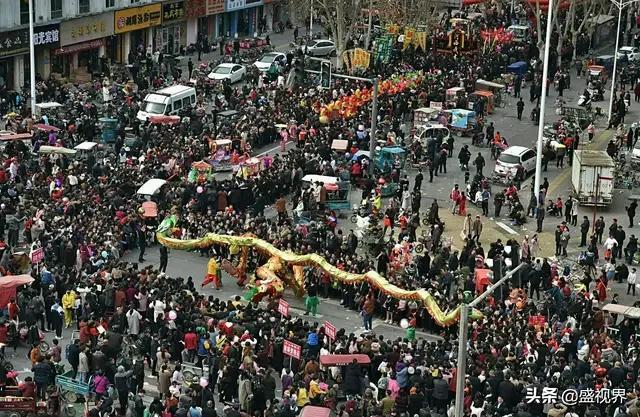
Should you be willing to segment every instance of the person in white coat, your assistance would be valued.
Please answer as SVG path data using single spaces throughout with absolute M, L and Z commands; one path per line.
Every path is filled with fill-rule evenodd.
M 87 377 L 89 370 L 89 361 L 87 353 L 87 348 L 85 347 L 79 352 L 79 360 L 77 373 L 76 380 L 80 382 L 87 382 Z
M 140 320 L 142 319 L 142 315 L 138 311 L 133 308 L 133 305 L 131 305 L 128 312 L 126 314 L 127 321 L 128 327 L 128 332 L 130 335 L 137 336 L 140 331 Z
M 637 279 L 636 268 L 632 268 L 627 277 L 627 285 L 628 283 L 627 291 L 627 295 L 629 295 L 631 291 L 634 297 L 635 296 L 636 290 Z

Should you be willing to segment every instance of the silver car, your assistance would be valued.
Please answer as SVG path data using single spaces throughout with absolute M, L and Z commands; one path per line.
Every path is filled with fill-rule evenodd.
M 311 40 L 306 46 L 306 50 L 308 55 L 313 56 L 327 56 L 336 54 L 336 48 L 334 42 L 330 40 Z

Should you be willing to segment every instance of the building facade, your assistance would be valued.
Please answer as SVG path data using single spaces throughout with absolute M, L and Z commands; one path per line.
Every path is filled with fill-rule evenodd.
M 115 62 L 128 63 L 131 51 L 140 50 L 149 53 L 158 49 L 169 55 L 178 54 L 182 48 L 206 37 L 211 44 L 221 37 L 250 36 L 258 32 L 271 31 L 282 18 L 285 0 L 36 0 L 32 0 L 34 11 L 34 38 L 36 61 L 36 73 L 45 78 L 53 73 L 67 76 L 79 70 L 90 72 L 98 67 L 101 57 Z M 29 76 L 29 0 L 1 0 L 2 8 L 0 15 L 0 85 L 6 85 L 9 90 L 21 90 Z

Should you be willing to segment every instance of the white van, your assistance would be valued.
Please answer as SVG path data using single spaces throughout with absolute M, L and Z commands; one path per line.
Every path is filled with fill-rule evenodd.
M 137 119 L 141 121 L 146 121 L 150 116 L 163 115 L 177 115 L 182 108 L 195 105 L 196 99 L 196 90 L 192 87 L 180 85 L 177 85 L 165 88 L 149 94 L 145 98 L 141 108 L 137 114 Z

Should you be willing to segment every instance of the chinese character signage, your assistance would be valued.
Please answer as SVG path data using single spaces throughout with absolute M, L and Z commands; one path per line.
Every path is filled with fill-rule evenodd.
M 99 15 L 86 17 L 78 19 L 63 21 L 60 25 L 60 44 L 63 46 L 75 44 L 103 38 L 114 34 L 114 22 L 113 11 Z
M 177 1 L 179 2 L 168 3 L 164 3 L 162 7 L 163 9 L 163 16 L 162 20 L 166 23 L 177 21 L 184 19 L 185 15 L 185 8 L 184 1 Z
M 282 315 L 286 317 L 290 316 L 289 315 L 289 306 L 288 302 L 287 302 L 281 298 L 279 299 L 278 308 L 278 312 Z
M 160 25 L 162 21 L 162 4 L 158 3 L 155 3 L 144 6 L 116 11 L 114 14 L 114 33 L 119 34 Z
M 224 13 L 225 9 L 225 0 L 207 0 L 206 10 L 206 14 L 209 15 Z
M 246 0 L 227 0 L 226 10 L 227 12 L 235 10 L 242 9 L 246 7 Z
M 289 356 L 294 358 L 298 360 L 301 358 L 301 346 L 298 345 L 287 340 L 284 340 L 283 345 L 283 353 L 285 356 Z
M 188 17 L 201 17 L 207 15 L 213 15 L 217 14 L 224 13 L 225 9 L 225 4 L 227 0 L 185 0 L 185 15 Z
M 0 33 L 0 56 L 6 56 L 28 52 L 30 45 L 28 28 L 19 30 Z M 57 47 L 59 44 L 60 28 L 58 24 L 53 25 L 37 26 L 34 29 L 33 42 L 35 46 L 53 46 Z

